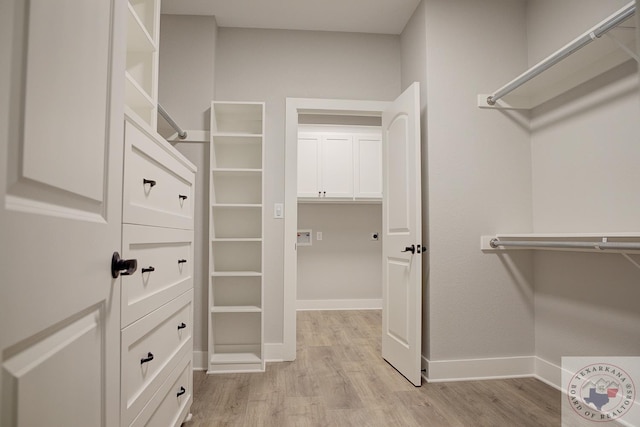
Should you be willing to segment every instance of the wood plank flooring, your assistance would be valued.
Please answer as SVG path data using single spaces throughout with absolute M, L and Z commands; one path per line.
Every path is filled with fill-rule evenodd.
M 533 378 L 424 384 L 415 388 L 380 357 L 381 312 L 377 310 L 363 311 L 298 311 L 297 360 L 293 362 L 269 363 L 265 373 L 207 375 L 203 372 L 196 372 L 194 378 L 193 419 L 183 427 L 262 426 L 284 427 L 355 426 L 443 426 L 539 427 L 560 425 L 560 392 Z

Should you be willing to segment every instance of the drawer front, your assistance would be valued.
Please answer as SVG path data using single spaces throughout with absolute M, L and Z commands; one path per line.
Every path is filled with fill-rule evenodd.
M 183 356 L 192 352 L 193 292 L 189 291 L 129 326 L 122 331 L 121 390 L 121 405 L 124 419 L 123 425 L 129 425 L 134 418 L 139 413 L 168 377 L 172 369 Z
M 127 121 L 125 127 L 125 148 L 123 205 L 123 222 L 127 223 L 170 227 L 174 228 L 193 229 L 193 217 L 194 185 L 195 173 L 166 151 L 152 138 Z
M 130 427 L 157 427 L 180 426 L 184 420 L 191 406 L 193 399 L 192 388 L 193 390 L 193 383 L 192 354 L 187 354 L 182 359 L 147 405 L 133 422 Z
M 123 228 L 123 259 L 137 259 L 138 269 L 134 274 L 122 277 L 122 291 L 121 296 L 122 311 L 121 322 L 124 327 L 187 291 L 193 287 L 193 230 L 171 229 L 146 226 L 129 225 L 125 224 Z

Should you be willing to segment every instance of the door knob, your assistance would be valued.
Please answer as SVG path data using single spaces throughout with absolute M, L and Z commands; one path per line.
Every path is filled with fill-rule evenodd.
M 411 246 L 405 247 L 405 249 L 400 252 L 411 252 L 413 255 L 415 252 L 415 245 L 412 244 Z
M 130 260 L 121 259 L 119 254 L 117 251 L 112 254 L 111 269 L 111 274 L 113 278 L 118 278 L 120 274 L 125 275 L 131 275 L 136 271 L 137 267 L 137 259 L 128 259 Z

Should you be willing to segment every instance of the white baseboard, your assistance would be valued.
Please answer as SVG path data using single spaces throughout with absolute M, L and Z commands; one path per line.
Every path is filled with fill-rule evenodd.
M 299 311 L 314 310 L 357 310 L 380 309 L 382 308 L 382 299 L 349 299 L 337 300 L 330 299 L 332 300 L 296 300 L 296 308 Z
M 193 354 L 193 370 L 208 370 L 208 352 L 206 351 L 194 351 Z
M 264 356 L 266 362 L 280 362 L 284 361 L 284 343 L 265 343 L 264 346 L 265 358 Z
M 552 363 L 538 357 L 536 357 L 535 362 L 534 377 L 543 382 L 561 391 L 562 391 L 562 368 Z
M 422 367 L 426 367 L 425 378 L 428 382 L 465 381 L 469 380 L 488 379 L 516 378 L 521 377 L 530 377 L 534 375 L 535 360 L 535 356 L 522 356 L 514 357 L 456 360 L 432 361 L 424 358 Z

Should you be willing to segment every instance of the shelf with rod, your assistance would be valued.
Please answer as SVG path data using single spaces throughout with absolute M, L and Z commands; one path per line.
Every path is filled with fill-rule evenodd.
M 640 232 L 615 232 L 611 233 L 542 233 L 520 234 L 500 234 L 481 237 L 481 250 L 487 252 L 511 250 L 553 250 L 608 253 L 625 253 L 636 254 L 640 253 Z
M 636 2 L 632 1 L 567 44 L 492 93 L 478 95 L 478 108 L 531 109 L 627 61 L 632 57 L 640 61 L 635 52 L 635 24 L 631 18 L 636 12 Z

